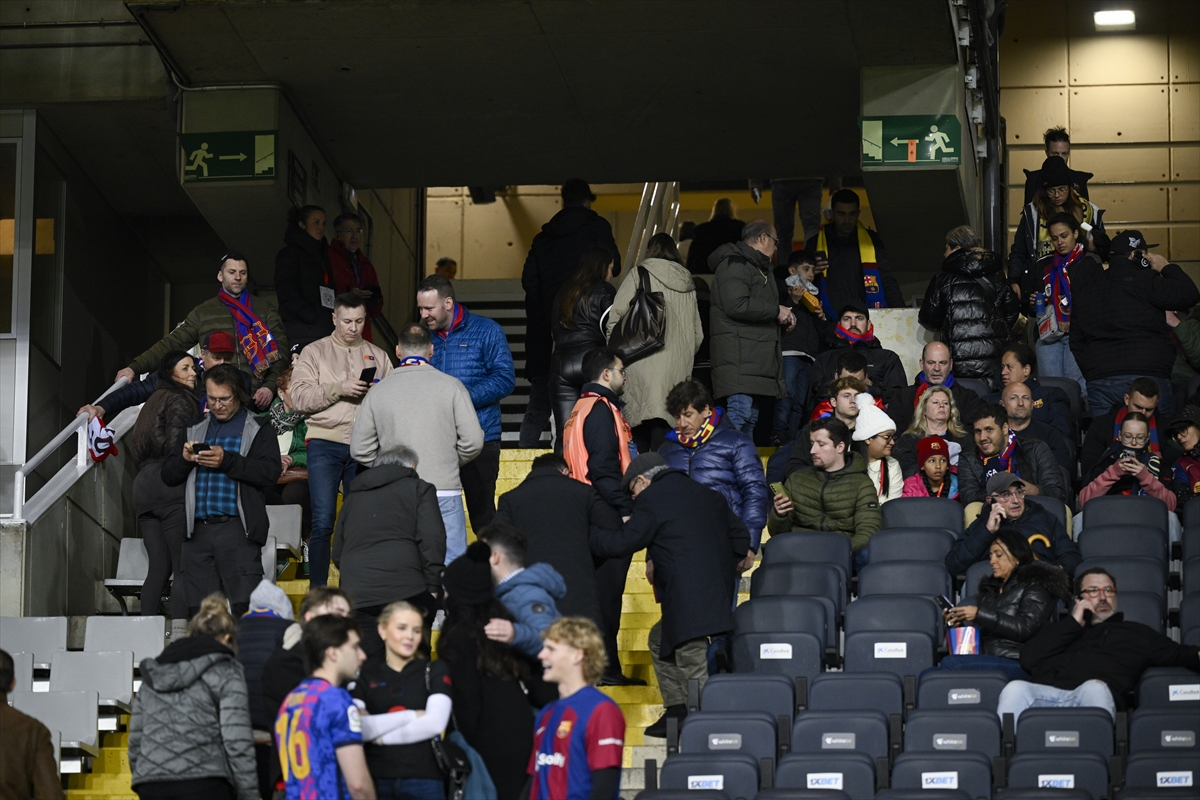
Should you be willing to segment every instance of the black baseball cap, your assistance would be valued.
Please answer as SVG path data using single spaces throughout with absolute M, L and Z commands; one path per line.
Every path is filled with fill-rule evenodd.
M 993 475 L 988 479 L 985 490 L 988 495 L 993 495 L 1006 490 L 1013 485 L 1025 486 L 1021 478 L 1013 473 L 1005 471 L 1001 471 Z
M 1111 242 L 1111 253 L 1126 255 L 1135 251 L 1157 247 L 1160 245 L 1147 243 L 1141 232 L 1137 230 L 1125 230 L 1113 236 Z

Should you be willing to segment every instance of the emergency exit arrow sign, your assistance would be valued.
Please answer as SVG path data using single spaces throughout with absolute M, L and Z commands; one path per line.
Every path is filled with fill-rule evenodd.
M 218 156 L 219 160 L 231 160 L 244 161 L 247 157 L 244 153 L 240 153 L 237 155 L 226 155 Z
M 277 131 L 227 131 L 229 132 L 180 133 L 181 174 L 183 182 L 227 181 L 234 180 L 273 179 L 277 176 L 276 155 Z
M 862 147 L 861 162 L 863 168 L 930 167 L 958 166 L 962 161 L 962 125 L 954 114 L 942 115 L 919 115 L 860 117 Z

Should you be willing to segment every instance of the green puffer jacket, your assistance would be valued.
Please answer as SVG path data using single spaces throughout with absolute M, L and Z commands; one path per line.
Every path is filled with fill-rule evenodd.
M 769 257 L 740 242 L 721 246 L 708 259 L 716 274 L 711 289 L 710 324 L 710 348 L 714 394 L 720 399 L 735 394 L 761 395 L 778 398 L 785 397 L 778 316 L 780 304 L 778 290 Z
M 1185 317 L 1173 330 L 1174 335 L 1179 342 L 1181 350 L 1177 353 L 1172 370 L 1171 383 L 1186 385 L 1200 370 L 1200 316 L 1200 312 L 1194 311 L 1190 317 Z
M 238 341 L 232 312 L 215 296 L 194 308 L 183 321 L 168 334 L 132 361 L 129 366 L 137 374 L 157 371 L 163 356 L 173 350 L 187 351 L 203 342 L 204 337 L 215 331 L 226 331 Z M 259 317 L 275 339 L 280 357 L 264 374 L 261 380 L 255 379 L 252 385 L 256 389 L 263 385 L 274 392 L 276 379 L 290 364 L 289 346 L 283 324 L 276 308 L 263 298 L 249 297 L 251 308 Z M 234 354 L 232 363 L 240 369 L 254 377 L 251 368 L 240 350 Z
M 793 510 L 785 517 L 780 517 L 772 507 L 767 529 L 773 534 L 794 530 L 807 531 L 837 531 L 849 536 L 854 552 L 860 550 L 883 525 L 877 494 L 867 474 L 865 459 L 855 453 L 848 453 L 845 467 L 835 472 L 808 469 L 792 473 L 785 482 L 784 489 L 793 504 Z

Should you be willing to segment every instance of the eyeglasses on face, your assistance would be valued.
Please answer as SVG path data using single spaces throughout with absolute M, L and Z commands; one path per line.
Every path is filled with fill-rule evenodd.
M 1116 590 L 1114 586 L 1097 587 L 1093 586 L 1081 590 L 1080 594 L 1085 595 L 1090 598 L 1094 598 L 1102 593 L 1106 597 L 1112 597 L 1116 595 Z
M 1130 434 L 1124 432 L 1120 433 L 1118 438 L 1122 443 L 1135 444 L 1145 444 L 1149 439 L 1148 434 Z
M 209 395 L 208 400 L 210 406 L 225 406 L 233 403 L 235 399 L 233 395 L 222 397 Z
M 1007 501 L 1017 498 L 1023 498 L 1026 493 L 1025 489 L 1022 487 L 1015 487 L 1015 488 L 1002 492 L 993 494 L 993 497 L 998 500 Z

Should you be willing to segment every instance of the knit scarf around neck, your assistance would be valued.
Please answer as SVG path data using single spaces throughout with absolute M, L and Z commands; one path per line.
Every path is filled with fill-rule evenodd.
M 917 377 L 917 390 L 914 397 L 913 406 L 914 410 L 919 406 L 923 393 L 932 386 L 926 378 L 922 370 Z M 952 373 L 947 375 L 945 379 L 941 385 L 949 389 L 953 387 L 955 381 Z
M 1149 438 L 1148 447 L 1149 451 L 1155 454 L 1160 454 L 1160 449 L 1158 431 L 1156 425 L 1156 417 L 1152 415 L 1148 417 L 1148 428 Z M 1114 424 L 1113 436 L 1114 441 L 1118 439 L 1123 421 L 1129 412 L 1128 407 L 1121 407 L 1116 416 Z
M 1010 431 L 1006 447 L 1002 452 L 989 458 L 984 456 L 980 452 L 979 456 L 984 468 L 983 481 L 984 485 L 991 476 L 1000 472 L 1010 472 L 1016 475 L 1020 475 L 1015 458 L 1015 451 L 1017 440 L 1016 433 Z
M 1069 330 L 1072 298 L 1068 268 L 1080 258 L 1084 250 L 1083 245 L 1077 243 L 1069 254 L 1065 256 L 1055 253 L 1051 261 L 1043 270 L 1044 289 L 1047 302 L 1051 303 L 1060 329 L 1065 332 Z
M 703 444 L 712 436 L 720 422 L 724 411 L 719 407 L 715 407 L 710 415 L 701 425 L 695 434 L 689 436 L 680 433 L 676 430 L 669 431 L 666 437 L 675 441 L 687 448 L 696 448 Z
M 221 288 L 218 292 L 218 299 L 228 307 L 234 320 L 236 337 L 243 355 L 251 367 L 256 377 L 261 378 L 271 365 L 281 358 L 277 343 L 273 335 L 252 309 L 252 302 L 246 290 L 238 297 L 234 297 Z
M 839 323 L 836 327 L 835 334 L 839 337 L 852 343 L 868 342 L 875 339 L 874 326 L 870 321 L 866 332 L 861 334 L 844 327 Z
M 304 415 L 296 411 L 288 411 L 281 400 L 277 398 L 272 404 L 269 409 L 271 426 L 277 436 L 292 431 L 298 424 L 304 420 Z

